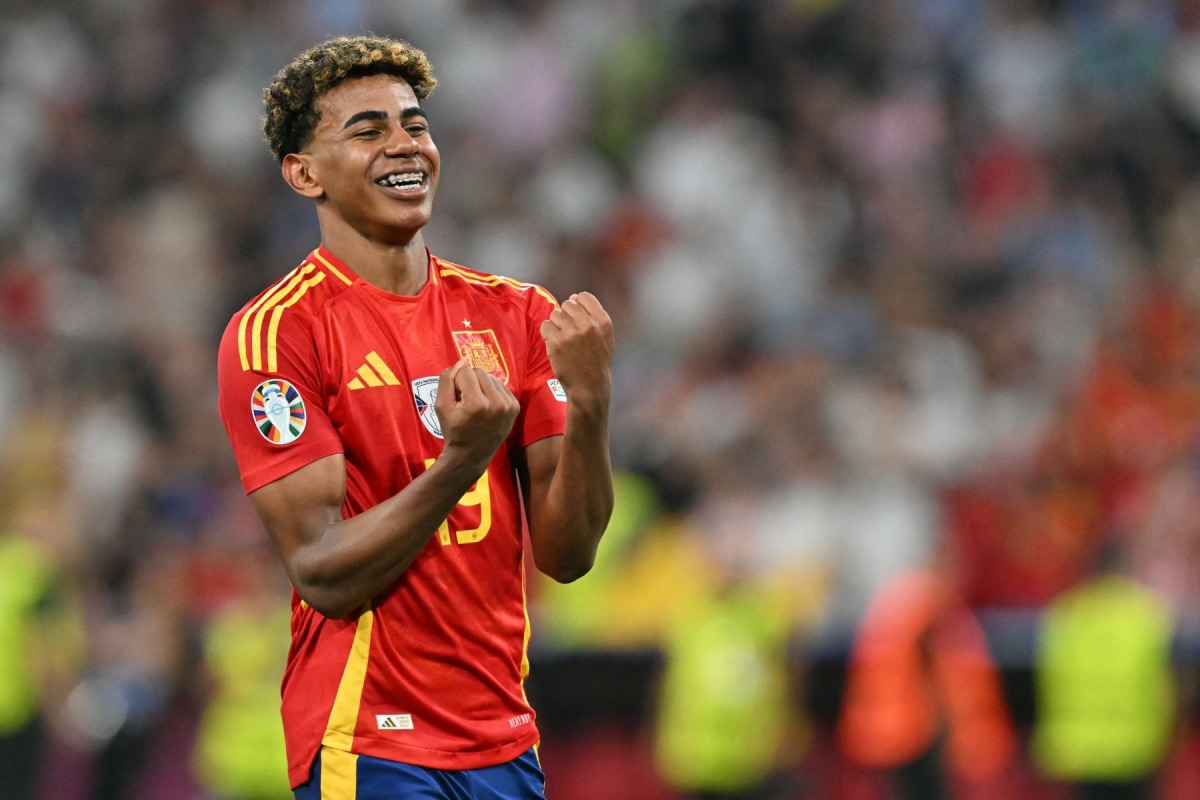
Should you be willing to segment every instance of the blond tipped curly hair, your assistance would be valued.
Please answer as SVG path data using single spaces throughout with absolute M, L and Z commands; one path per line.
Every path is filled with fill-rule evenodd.
M 266 111 L 262 124 L 263 134 L 273 155 L 280 161 L 289 153 L 299 152 L 308 144 L 318 120 L 315 103 L 323 94 L 347 79 L 382 73 L 400 76 L 411 86 L 418 101 L 425 101 L 437 84 L 430 62 L 424 52 L 403 41 L 377 36 L 339 36 L 318 44 L 301 53 L 278 73 L 264 92 Z

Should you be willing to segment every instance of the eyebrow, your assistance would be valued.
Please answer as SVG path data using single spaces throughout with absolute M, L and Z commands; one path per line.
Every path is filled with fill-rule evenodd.
M 388 112 L 380 110 L 364 110 L 351 115 L 344 124 L 342 129 L 344 130 L 359 122 L 366 121 L 382 121 L 388 119 Z M 401 113 L 400 117 L 401 121 L 406 121 L 415 117 L 420 117 L 427 120 L 428 117 L 424 110 L 417 106 L 413 106 L 404 109 Z

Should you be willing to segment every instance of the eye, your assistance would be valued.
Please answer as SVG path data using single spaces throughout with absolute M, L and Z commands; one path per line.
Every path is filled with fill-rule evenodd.
M 405 127 L 406 132 L 411 136 L 415 137 L 424 135 L 429 132 L 429 128 L 423 124 L 413 124 Z

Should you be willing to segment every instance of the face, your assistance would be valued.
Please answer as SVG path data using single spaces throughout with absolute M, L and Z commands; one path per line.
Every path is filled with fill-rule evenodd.
M 309 145 L 301 152 L 284 158 L 284 176 L 297 192 L 318 201 L 318 213 L 335 217 L 368 239 L 402 245 L 429 221 L 438 180 L 440 157 L 429 131 L 428 121 L 408 83 L 398 77 L 380 74 L 346 81 L 319 98 L 315 107 L 320 116 Z

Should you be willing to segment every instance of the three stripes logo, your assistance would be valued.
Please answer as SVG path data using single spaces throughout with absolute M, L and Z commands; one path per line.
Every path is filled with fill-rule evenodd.
M 347 385 L 350 390 L 359 390 L 370 387 L 393 386 L 402 385 L 395 374 L 375 351 L 372 351 L 365 356 L 365 362 L 356 371 L 357 377 L 353 378 Z
M 411 714 L 377 714 L 376 717 L 378 729 L 383 730 L 413 730 L 414 726 Z

